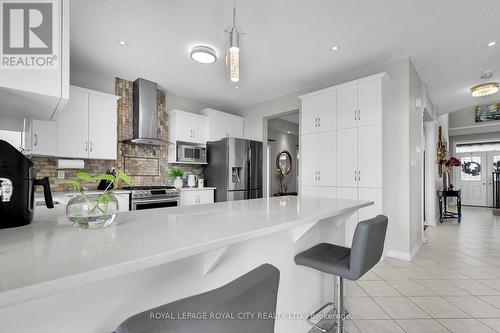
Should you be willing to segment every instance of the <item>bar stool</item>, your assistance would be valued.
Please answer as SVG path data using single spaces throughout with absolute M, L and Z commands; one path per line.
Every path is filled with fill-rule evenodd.
M 132 316 L 120 324 L 114 333 L 191 333 L 195 332 L 212 333 L 253 333 L 257 332 L 268 333 L 274 333 L 275 316 L 258 317 L 244 316 L 246 314 L 255 314 L 259 313 L 274 314 L 276 310 L 278 289 L 280 273 L 277 268 L 269 264 L 264 264 L 220 288 L 186 298 L 154 308 Z
M 335 283 L 335 287 L 334 304 L 330 302 L 326 304 L 312 314 L 307 318 L 307 322 L 315 328 L 325 333 L 335 327 L 335 332 L 339 333 L 343 333 L 343 322 L 347 314 L 344 310 L 343 301 L 343 279 L 355 281 L 361 277 L 379 262 L 383 252 L 388 220 L 386 216 L 379 215 L 374 218 L 360 222 L 356 226 L 351 249 L 333 244 L 322 243 L 298 254 L 294 258 L 296 264 L 313 268 L 322 272 L 334 275 Z M 311 318 L 316 315 L 328 306 L 333 306 L 335 314 L 335 321 L 332 327 L 326 328 L 320 326 L 312 322 Z

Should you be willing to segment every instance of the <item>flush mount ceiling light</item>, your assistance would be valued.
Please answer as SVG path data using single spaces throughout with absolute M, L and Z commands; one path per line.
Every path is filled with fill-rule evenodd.
M 227 37 L 226 64 L 226 71 L 227 75 L 231 82 L 235 84 L 239 82 L 240 78 L 240 43 L 239 39 L 241 34 L 238 29 L 236 25 L 236 5 L 234 1 L 233 6 L 233 20 L 231 26 L 225 30 Z
M 471 92 L 473 97 L 483 97 L 491 95 L 497 93 L 499 90 L 499 84 L 497 83 L 491 82 L 493 83 L 486 83 L 478 85 L 475 86 L 471 88 Z
M 191 49 L 190 55 L 193 60 L 197 62 L 205 64 L 209 64 L 214 63 L 217 59 L 216 52 L 212 48 L 205 46 L 196 46 Z
M 489 45 L 487 46 L 492 47 L 496 45 L 496 41 L 492 41 L 487 44 Z
M 331 48 L 332 51 L 338 51 L 339 50 L 339 46 L 337 45 L 333 46 Z
M 120 44 L 118 45 L 125 46 L 129 44 L 125 41 L 123 40 L 121 40 L 117 42 Z

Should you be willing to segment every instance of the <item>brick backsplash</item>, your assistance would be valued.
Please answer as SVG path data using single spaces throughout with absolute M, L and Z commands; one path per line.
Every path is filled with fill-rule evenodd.
M 93 175 L 97 175 L 113 167 L 120 171 L 126 171 L 135 186 L 146 185 L 160 185 L 171 184 L 172 180 L 167 178 L 169 170 L 174 167 L 180 167 L 191 173 L 201 176 L 203 167 L 194 165 L 168 165 L 167 160 L 167 147 L 125 144 L 121 141 L 132 138 L 133 82 L 122 79 L 115 78 L 115 94 L 121 97 L 117 105 L 118 121 L 118 129 L 117 160 L 85 160 L 85 171 Z M 57 157 L 33 157 L 32 159 L 37 169 L 37 178 L 49 176 L 52 192 L 73 191 L 72 187 L 57 178 Z M 157 98 L 158 108 L 158 134 L 160 138 L 168 140 L 168 118 L 166 110 L 166 91 L 158 90 Z M 65 170 L 65 179 L 73 179 L 79 170 Z M 95 189 L 98 184 L 88 184 L 87 189 Z

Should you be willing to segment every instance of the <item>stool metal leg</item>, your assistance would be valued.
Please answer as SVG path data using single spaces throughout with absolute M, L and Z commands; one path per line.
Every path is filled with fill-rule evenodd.
M 335 276 L 335 301 L 336 315 L 336 319 L 335 333 L 343 333 L 344 320 L 345 316 L 344 311 L 344 279 L 338 276 Z

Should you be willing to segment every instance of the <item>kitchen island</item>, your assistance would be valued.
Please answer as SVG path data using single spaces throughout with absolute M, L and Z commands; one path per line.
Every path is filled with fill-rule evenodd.
M 0 332 L 110 332 L 123 320 L 132 315 L 152 307 L 218 287 L 264 263 L 271 263 L 282 271 L 278 299 L 278 312 L 292 316 L 313 310 L 331 294 L 333 283 L 320 274 L 294 264 L 293 259 L 294 254 L 318 242 L 344 243 L 343 221 L 359 210 L 373 202 L 299 197 L 282 197 L 217 203 L 195 206 L 158 209 L 119 213 L 115 224 L 105 229 L 93 230 L 78 230 L 71 226 L 65 216 L 63 207 L 54 210 L 38 209 L 33 224 L 21 228 L 0 230 Z M 303 319 L 277 320 L 276 332 L 304 332 L 307 328 Z

